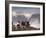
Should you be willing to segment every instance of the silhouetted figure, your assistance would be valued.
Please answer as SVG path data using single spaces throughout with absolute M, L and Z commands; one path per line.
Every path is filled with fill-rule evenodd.
M 26 29 L 25 22 L 23 20 L 21 24 L 22 25 L 22 29 L 25 30 Z
M 25 22 L 23 20 L 21 24 L 23 26 L 25 26 Z
M 20 21 L 18 21 L 17 27 L 20 27 Z
M 26 27 L 29 27 L 30 25 L 28 21 L 26 23 Z

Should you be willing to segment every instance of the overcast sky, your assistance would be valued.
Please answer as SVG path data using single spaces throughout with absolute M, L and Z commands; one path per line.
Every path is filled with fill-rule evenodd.
M 36 8 L 28 7 L 12 7 L 12 11 L 13 11 L 20 14 L 21 13 L 25 12 L 26 13 L 38 13 L 39 15 L 40 11 L 40 8 Z

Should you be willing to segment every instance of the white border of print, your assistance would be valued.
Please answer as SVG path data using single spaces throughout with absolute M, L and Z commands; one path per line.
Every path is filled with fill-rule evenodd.
M 16 35 L 27 34 L 32 34 L 43 33 L 43 16 L 42 18 L 43 14 L 43 6 L 41 5 L 30 5 L 18 4 L 9 4 L 9 35 Z M 34 31 L 36 30 L 30 31 L 12 31 L 12 7 L 31 7 L 40 8 L 40 30 Z

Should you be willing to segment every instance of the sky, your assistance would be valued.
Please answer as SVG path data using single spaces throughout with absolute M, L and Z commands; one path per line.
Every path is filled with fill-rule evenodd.
M 13 11 L 19 14 L 24 12 L 27 13 L 40 13 L 40 8 L 36 8 L 28 7 L 12 7 L 12 11 Z

